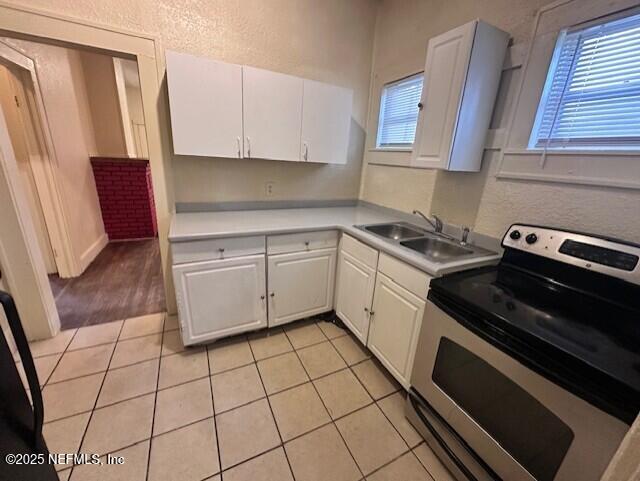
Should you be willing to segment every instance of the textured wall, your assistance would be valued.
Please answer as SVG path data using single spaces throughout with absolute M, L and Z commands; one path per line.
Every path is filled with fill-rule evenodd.
M 265 198 L 264 182 L 275 181 L 275 199 L 354 198 L 358 195 L 370 74 L 371 57 L 377 0 L 371 0 L 154 0 L 20 0 L 15 2 L 134 31 L 156 34 L 161 38 L 163 47 L 237 63 L 246 64 L 332 83 L 354 89 L 352 147 L 347 166 L 294 165 L 271 161 L 179 157 L 173 160 L 176 201 L 256 200 Z
M 640 205 L 640 194 L 636 191 L 572 185 L 499 180 L 494 177 L 498 156 L 495 152 L 485 154 L 482 171 L 478 174 L 465 174 L 365 164 L 360 194 L 363 199 L 408 211 L 415 207 L 440 214 L 448 221 L 473 226 L 477 231 L 500 237 L 511 223 L 520 221 L 555 225 L 613 235 L 640 242 L 640 223 L 636 220 Z M 428 39 L 475 18 L 481 18 L 509 32 L 517 43 L 528 41 L 532 31 L 535 12 L 549 0 L 385 0 L 381 3 L 377 25 L 372 80 L 372 92 L 365 158 L 387 161 L 410 156 L 408 153 L 383 153 L 370 151 L 375 141 L 380 90 L 383 84 L 423 69 Z M 506 125 L 506 119 L 498 119 L 500 126 Z M 403 55 L 397 55 L 402 47 Z

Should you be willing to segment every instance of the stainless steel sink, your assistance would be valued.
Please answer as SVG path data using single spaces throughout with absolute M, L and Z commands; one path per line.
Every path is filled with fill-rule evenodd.
M 380 224 L 363 226 L 364 230 L 368 231 L 382 237 L 395 240 L 407 239 L 424 236 L 424 231 L 417 230 L 401 223 L 391 223 L 389 224 Z
M 472 254 L 474 251 L 461 246 L 434 238 L 424 237 L 423 238 L 401 241 L 400 244 L 432 259 L 440 262 L 449 259 Z
M 451 262 L 463 257 L 469 258 L 495 254 L 478 246 L 460 242 L 454 238 L 444 233 L 431 231 L 404 221 L 387 223 L 358 225 L 353 226 L 374 235 L 391 244 L 395 245 L 399 248 L 410 250 L 425 257 L 433 262 L 440 263 Z

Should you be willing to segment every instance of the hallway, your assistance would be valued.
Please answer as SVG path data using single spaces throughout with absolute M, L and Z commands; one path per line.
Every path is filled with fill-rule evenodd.
M 165 301 L 158 239 L 109 243 L 82 275 L 71 279 L 61 279 L 56 274 L 49 277 L 60 319 L 62 330 L 97 324 L 164 311 Z

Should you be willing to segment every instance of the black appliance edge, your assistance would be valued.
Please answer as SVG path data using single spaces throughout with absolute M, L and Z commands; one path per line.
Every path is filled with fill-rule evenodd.
M 25 372 L 32 398 L 34 417 L 33 427 L 34 429 L 34 446 L 39 452 L 48 453 L 43 440 L 42 431 L 44 412 L 43 401 L 36 369 L 28 344 L 13 298 L 6 292 L 0 290 L 0 303 L 4 309 L 6 317 L 22 362 Z
M 449 433 L 457 442 L 491 478 L 496 481 L 503 481 L 491 468 L 468 444 L 420 394 L 412 388 L 407 395 L 412 408 L 420 420 L 455 466 L 466 476 L 469 481 L 478 481 L 477 479 L 469 469 L 442 437 L 438 431 L 420 410 L 421 407 L 426 409 Z
M 610 392 L 604 393 L 598 391 L 597 386 L 590 382 L 588 373 L 577 376 L 566 367 L 563 363 L 555 361 L 548 356 L 544 356 L 544 362 L 540 361 L 541 357 L 540 353 L 529 345 L 502 329 L 497 325 L 486 321 L 466 307 L 450 297 L 444 292 L 432 286 L 427 296 L 430 301 L 459 323 L 483 339 L 512 357 L 530 369 L 598 408 L 631 426 L 638 414 L 637 404 L 633 406 L 626 397 L 613 399 Z M 588 385 L 591 389 L 584 387 Z

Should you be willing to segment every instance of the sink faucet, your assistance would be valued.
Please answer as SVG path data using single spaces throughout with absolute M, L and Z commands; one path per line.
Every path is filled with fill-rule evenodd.
M 436 215 L 434 214 L 432 215 L 434 220 L 432 220 L 420 211 L 418 210 L 413 210 L 413 214 L 415 215 L 419 215 L 431 225 L 437 233 L 441 233 L 443 229 L 443 223 L 441 219 Z
M 468 241 L 468 237 L 470 232 L 470 228 L 465 226 L 462 229 L 462 231 L 460 245 L 464 245 L 463 246 L 467 245 Z

